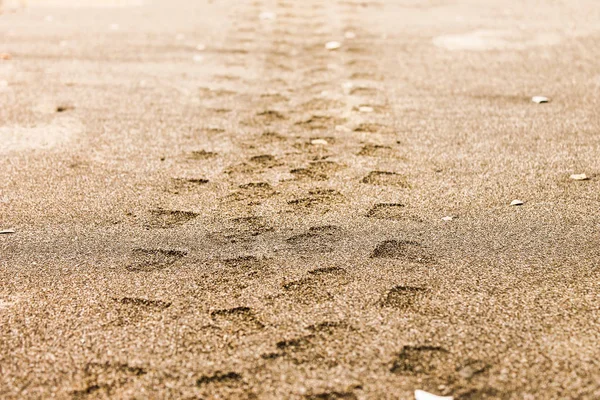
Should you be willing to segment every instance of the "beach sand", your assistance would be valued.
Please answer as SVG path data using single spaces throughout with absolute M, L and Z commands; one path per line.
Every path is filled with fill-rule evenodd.
M 30 0 L 26 6 L 9 5 L 0 21 L 0 163 L 0 228 L 16 231 L 0 235 L 0 399 L 94 399 L 411 399 L 416 388 L 458 399 L 600 399 L 600 68 L 600 9 L 594 0 L 317 1 L 267 0 L 164 1 Z M 535 104 L 532 96 L 547 96 L 549 103 Z M 572 180 L 569 175 L 586 173 L 588 180 Z M 339 48 L 328 50 L 325 43 L 339 41 Z

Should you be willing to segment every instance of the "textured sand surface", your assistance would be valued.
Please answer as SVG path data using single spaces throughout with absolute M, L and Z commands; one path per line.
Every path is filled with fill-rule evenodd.
M 463 399 L 599 399 L 600 387 L 600 8 L 595 0 L 406 0 L 102 1 L 30 0 L 26 9 L 6 1 L 0 24 L 0 69 L 0 229 L 15 229 L 15 234 L 0 234 L 0 399 L 217 399 L 412 399 L 415 388 Z M 336 51 L 324 49 L 329 40 L 342 43 Z M 532 103 L 535 95 L 550 97 L 548 104 Z M 583 173 L 591 179 L 575 182 L 569 175 Z

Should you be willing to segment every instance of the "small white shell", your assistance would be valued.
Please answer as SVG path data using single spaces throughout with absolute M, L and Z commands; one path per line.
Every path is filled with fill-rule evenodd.
M 422 390 L 416 390 L 415 393 L 415 400 L 453 400 L 453 397 L 449 396 L 439 396 L 426 392 Z
M 514 200 L 509 204 L 512 206 L 519 206 L 524 204 L 524 202 L 520 200 L 516 199 Z
M 316 145 L 326 145 L 329 143 L 326 140 L 322 139 L 313 139 L 312 141 L 311 139 L 311 144 Z
M 587 180 L 589 179 L 586 174 L 572 174 L 571 176 L 570 174 L 570 179 L 580 181 Z
M 447 216 L 440 218 L 444 221 L 451 221 L 455 218 L 451 216 Z
M 11 229 L 3 229 L 5 230 L 0 230 L 0 234 L 10 234 L 15 233 L 15 230 Z
M 325 48 L 328 50 L 335 50 L 340 48 L 341 47 L 341 43 L 336 41 L 330 41 L 325 44 Z
M 532 97 L 532 102 L 539 104 L 544 103 L 548 103 L 549 101 L 550 100 L 546 97 L 542 96 L 536 96 Z

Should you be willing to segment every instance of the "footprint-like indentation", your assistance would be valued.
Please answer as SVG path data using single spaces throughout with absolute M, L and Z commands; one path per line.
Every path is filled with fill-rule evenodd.
M 372 171 L 366 176 L 362 179 L 362 183 L 375 185 L 388 186 L 392 186 L 404 188 L 410 188 L 410 186 L 405 175 L 392 172 L 384 171 Z
M 150 217 L 147 225 L 152 228 L 170 228 L 182 225 L 198 217 L 198 213 L 190 211 L 173 210 L 158 208 L 159 209 L 150 210 Z
M 272 110 L 264 110 L 266 111 L 257 112 L 256 117 L 260 117 L 262 121 L 267 122 L 272 121 L 283 120 L 287 118 L 284 114 L 278 111 Z
M 273 226 L 267 222 L 264 218 L 252 216 L 250 217 L 240 217 L 227 221 L 226 226 L 223 230 L 209 235 L 214 239 L 231 243 L 243 242 L 247 242 L 255 240 L 259 236 L 274 230 Z
M 225 372 L 218 371 L 211 375 L 204 375 L 196 380 L 196 386 L 203 386 L 213 384 L 228 386 L 236 385 L 243 382 L 243 377 L 241 374 L 234 372 Z
M 340 101 L 336 100 L 329 99 L 323 98 L 314 98 L 300 105 L 300 108 L 304 110 L 329 110 L 344 107 L 344 103 Z
M 199 95 L 203 98 L 208 98 L 206 99 L 215 98 L 226 97 L 235 95 L 237 92 L 229 90 L 223 89 L 214 89 L 202 87 L 198 89 L 199 93 Z
M 314 333 L 330 335 L 334 334 L 339 331 L 346 331 L 350 329 L 349 325 L 342 321 L 325 321 L 320 323 L 311 325 L 306 328 Z
M 381 80 L 380 76 L 374 73 L 370 72 L 354 72 L 350 77 L 350 79 L 357 80 Z
M 367 212 L 366 216 L 370 218 L 384 219 L 393 220 L 415 219 L 407 215 L 406 208 L 404 204 L 396 203 L 377 203 Z
M 305 120 L 297 122 L 296 125 L 313 130 L 322 129 L 330 129 L 338 125 L 343 125 L 348 121 L 344 118 L 340 118 L 324 115 L 314 115 L 309 118 Z
M 293 174 L 296 179 L 301 180 L 324 181 L 329 179 L 329 175 L 338 171 L 345 167 L 336 162 L 332 161 L 322 160 L 324 161 L 314 161 L 309 164 L 307 168 L 299 168 L 293 169 L 289 172 Z
M 189 154 L 188 158 L 194 160 L 204 160 L 211 159 L 217 156 L 217 153 L 204 150 L 196 150 L 198 151 L 193 151 Z
M 268 198 L 273 196 L 278 193 L 273 189 L 271 185 L 265 182 L 250 182 L 252 183 L 243 184 L 239 186 L 239 190 L 228 196 L 232 200 L 238 201 L 249 200 L 256 200 Z
M 381 305 L 388 307 L 391 307 L 403 310 L 409 310 L 418 304 L 428 293 L 427 289 L 419 287 L 405 286 L 396 286 L 388 291 L 381 300 Z
M 290 99 L 281 94 L 277 93 L 265 93 L 260 95 L 260 99 L 266 100 L 273 103 L 290 101 L 288 100 Z
M 444 370 L 448 370 L 449 365 L 452 370 L 451 354 L 444 348 L 436 346 L 404 346 L 393 363 L 391 368 L 391 372 L 399 375 L 414 376 L 430 375 Z
M 205 185 L 209 183 L 209 180 L 204 178 L 172 178 L 171 182 L 173 187 L 169 189 L 173 193 L 177 193 L 181 190 L 185 191 L 189 191 Z
M 372 157 L 386 155 L 390 153 L 391 149 L 391 147 L 382 145 L 368 144 L 364 146 L 363 146 L 359 152 L 358 151 L 357 155 L 362 156 L 368 156 Z
M 170 302 L 166 302 L 159 300 L 151 300 L 142 298 L 125 297 L 121 298 L 113 298 L 113 300 L 119 303 L 124 305 L 135 306 L 142 308 L 149 309 L 162 310 L 170 307 L 172 303 Z
M 338 226 L 329 225 L 327 226 L 313 227 L 309 229 L 309 231 L 301 234 L 295 235 L 287 239 L 287 243 L 293 245 L 296 250 L 311 252 L 328 252 L 333 250 L 333 244 L 339 240 L 340 240 L 340 234 L 341 230 Z
M 283 165 L 276 157 L 272 155 L 265 154 L 251 157 L 248 161 L 243 163 L 234 165 L 228 168 L 224 173 L 231 174 L 244 174 L 257 173 L 278 166 Z
M 356 132 L 375 133 L 381 131 L 385 128 L 385 126 L 380 124 L 374 123 L 361 123 L 353 129 Z
M 308 192 L 308 196 L 295 199 L 288 201 L 289 205 L 300 208 L 311 208 L 320 206 L 325 205 L 325 206 L 333 204 L 342 202 L 344 198 L 340 193 L 333 189 L 313 189 Z
M 227 326 L 235 330 L 255 330 L 264 328 L 264 326 L 257 318 L 251 308 L 247 307 L 237 307 L 228 309 L 215 310 L 211 312 L 211 316 L 216 322 Z
M 350 90 L 350 94 L 352 95 L 361 96 L 371 96 L 377 94 L 378 90 L 374 88 L 370 87 L 362 87 L 358 86 L 360 87 L 355 87 Z
M 412 241 L 402 240 L 387 240 L 379 243 L 375 248 L 371 255 L 371 258 L 380 258 L 399 259 L 412 262 L 421 263 L 428 263 L 432 261 L 431 257 L 420 243 Z
M 170 266 L 187 255 L 187 251 L 159 249 L 149 249 L 137 248 L 132 251 L 131 256 L 131 260 L 126 269 L 132 272 L 149 272 L 161 270 Z
M 338 290 L 342 286 L 347 285 L 351 280 L 346 271 L 342 268 L 335 267 L 331 268 L 319 268 L 310 272 L 308 277 L 286 283 L 283 286 L 284 291 L 294 296 L 297 301 L 307 304 L 324 302 L 333 299 L 333 295 L 330 291 Z
M 307 400 L 354 400 L 358 399 L 354 393 L 347 391 L 326 391 L 328 392 L 317 393 L 319 394 L 306 395 L 305 398 Z
M 84 375 L 85 387 L 71 392 L 72 397 L 75 399 L 100 398 L 109 398 L 118 389 L 132 382 L 136 379 L 148 373 L 145 368 L 133 366 L 125 363 L 113 363 L 107 362 L 103 363 L 91 362 L 86 364 L 83 371 Z

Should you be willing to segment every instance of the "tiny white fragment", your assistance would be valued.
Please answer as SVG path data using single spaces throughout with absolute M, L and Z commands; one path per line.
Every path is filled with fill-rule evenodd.
M 371 107 L 367 106 L 362 106 L 360 107 L 359 108 L 359 112 L 368 113 L 370 113 L 374 111 L 375 110 Z
M 201 55 L 198 54 L 193 56 L 193 61 L 195 62 L 199 62 L 203 61 L 204 57 Z
M 455 218 L 451 216 L 447 216 L 440 218 L 444 221 L 451 221 Z
M 15 230 L 11 229 L 3 229 L 5 230 L 0 230 L 0 234 L 10 234 L 15 233 Z
M 571 176 L 570 174 L 570 179 L 580 181 L 587 180 L 589 179 L 586 174 L 572 174 Z
M 422 390 L 416 390 L 415 393 L 415 400 L 453 400 L 453 396 L 440 396 L 432 394 Z
M 204 44 L 199 44 L 196 46 L 196 50 L 201 51 L 207 50 L 206 49 L 206 45 Z
M 329 143 L 326 140 L 322 139 L 313 139 L 312 141 L 311 139 L 311 144 L 316 145 L 326 145 Z
M 354 84 L 351 82 L 345 82 L 342 84 L 342 88 L 346 90 L 349 90 L 353 88 Z
M 516 199 L 514 200 L 509 204 L 512 206 L 519 206 L 524 204 L 524 202 L 520 200 Z
M 341 43 L 336 41 L 330 41 L 325 44 L 325 48 L 328 50 L 335 50 L 340 48 L 341 47 Z
M 272 12 L 262 12 L 259 14 L 259 18 L 262 20 L 275 20 L 276 18 L 276 14 Z
M 549 101 L 550 100 L 546 97 L 542 96 L 536 96 L 532 97 L 532 102 L 539 104 L 544 103 L 548 103 Z
M 354 32 L 350 31 L 346 32 L 345 33 L 345 38 L 348 39 L 352 39 L 356 38 L 356 34 Z

